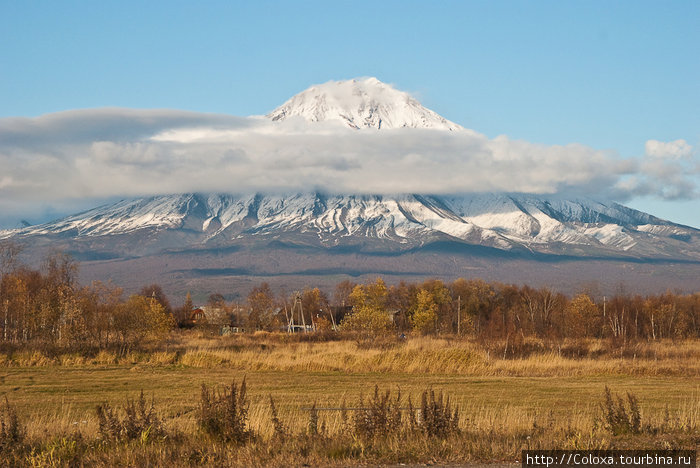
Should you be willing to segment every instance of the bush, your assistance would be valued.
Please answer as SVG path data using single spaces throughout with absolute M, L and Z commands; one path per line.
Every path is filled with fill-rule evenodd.
M 449 397 L 444 398 L 441 391 L 436 399 L 435 391 L 432 390 L 428 391 L 424 391 L 421 398 L 420 418 L 416 418 L 411 400 L 409 398 L 409 412 L 410 414 L 409 425 L 413 431 L 421 432 L 431 437 L 444 438 L 454 433 L 459 432 L 459 412 L 457 408 L 452 411 Z
M 284 439 L 287 434 L 287 429 L 281 421 L 278 416 L 276 407 L 273 399 L 271 395 L 269 395 L 270 404 L 271 412 L 271 421 L 273 425 L 274 433 L 274 437 L 278 439 Z
M 309 411 L 309 420 L 307 426 L 307 434 L 312 436 L 325 435 L 326 431 L 325 422 L 322 422 L 319 426 L 319 417 L 318 410 L 316 407 L 316 403 L 315 401 Z
M 246 383 L 244 379 L 238 387 L 234 380 L 230 387 L 225 387 L 220 391 L 209 389 L 204 383 L 202 387 L 200 405 L 198 417 L 198 422 L 201 429 L 208 434 L 226 441 L 241 444 L 249 440 L 253 436 L 252 431 L 247 428 L 248 418 L 248 402 L 246 398 Z
M 414 408 L 410 396 L 408 400 L 408 408 L 401 408 L 401 392 L 397 392 L 396 397 L 392 398 L 389 391 L 381 394 L 376 385 L 373 397 L 365 403 L 361 396 L 359 403 L 359 407 L 355 413 L 352 421 L 353 425 L 352 429 L 357 437 L 368 439 L 406 433 L 421 433 L 429 437 L 445 438 L 452 434 L 459 432 L 459 413 L 457 409 L 452 410 L 449 397 L 445 398 L 441 392 L 437 396 L 433 390 L 425 390 L 422 395 L 420 408 Z M 343 401 L 341 419 L 344 425 L 347 419 L 345 403 Z M 408 409 L 408 418 L 403 418 L 402 413 L 404 409 Z
M 601 405 L 601 411 L 603 415 L 603 419 L 604 427 L 613 434 L 617 435 L 627 433 L 631 433 L 638 434 L 641 430 L 641 416 L 637 397 L 630 393 L 627 393 L 627 408 L 624 401 L 620 396 L 613 397 L 607 385 L 604 392 L 604 399 Z
M 382 437 L 390 434 L 399 432 L 401 428 L 401 395 L 399 390 L 395 399 L 390 399 L 390 392 L 387 390 L 384 394 L 380 394 L 376 385 L 373 396 L 368 402 L 365 408 L 364 398 L 360 397 L 359 408 L 356 412 L 353 419 L 354 430 L 357 436 L 364 438 Z
M 6 396 L 5 403 L 0 414 L 0 451 L 5 451 L 10 448 L 23 441 L 24 437 L 24 432 L 21 426 L 14 407 L 9 404 L 9 401 Z
M 124 418 L 120 419 L 117 413 L 109 404 L 105 403 L 98 405 L 96 410 L 98 419 L 100 436 L 105 440 L 121 441 L 138 439 L 145 443 L 150 441 L 154 438 L 161 438 L 165 436 L 162 420 L 156 414 L 153 399 L 148 406 L 142 390 L 136 402 L 127 400 L 124 410 Z

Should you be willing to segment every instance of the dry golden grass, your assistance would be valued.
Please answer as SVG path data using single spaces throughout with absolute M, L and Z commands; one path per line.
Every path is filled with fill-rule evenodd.
M 601 340 L 564 341 L 556 346 L 530 346 L 536 350 L 514 357 L 511 352 L 504 357 L 504 343 L 494 342 L 485 347 L 472 340 L 463 340 L 422 337 L 414 337 L 404 341 L 390 341 L 374 348 L 352 340 L 309 342 L 294 341 L 285 334 L 265 334 L 209 338 L 196 335 L 172 340 L 166 348 L 149 352 L 141 351 L 119 355 L 110 351 L 102 351 L 91 357 L 73 353 L 51 357 L 40 351 L 19 351 L 9 355 L 0 353 L 0 366 L 8 367 L 118 365 L 181 366 L 199 368 L 225 368 L 243 371 L 358 372 L 390 372 L 432 374 L 454 374 L 480 376 L 580 376 L 604 375 L 700 376 L 700 340 L 673 342 L 644 342 L 613 349 Z M 578 354 L 572 357 L 572 349 Z
M 667 375 L 700 376 L 700 341 L 640 343 L 622 350 L 604 351 L 601 340 L 588 340 L 584 345 L 588 352 L 582 357 L 572 358 L 557 352 L 546 350 L 520 358 L 502 357 L 500 353 L 491 352 L 472 341 L 417 337 L 382 348 L 365 347 L 351 340 L 326 342 L 284 343 L 269 337 L 254 341 L 246 337 L 224 340 L 211 340 L 199 339 L 187 344 L 178 362 L 187 366 L 209 368 L 221 366 L 234 369 L 255 371 L 268 370 L 320 372 L 389 372 L 499 376 L 574 376 L 597 375 Z
M 67 353 L 52 357 L 38 351 L 24 351 L 0 356 L 0 391 L 15 405 L 26 428 L 26 451 L 15 465 L 59 466 L 76 457 L 89 466 L 110 466 L 117 462 L 132 465 L 176 465 L 286 466 L 291 459 L 299 465 L 341 465 L 349 463 L 456 462 L 514 460 L 522 448 L 603 448 L 696 447 L 700 436 L 700 341 L 639 343 L 619 349 L 601 341 L 568 342 L 547 346 L 539 342 L 525 343 L 530 351 L 518 357 L 503 358 L 504 343 L 480 344 L 476 341 L 419 337 L 400 342 L 390 340 L 369 345 L 351 340 L 308 342 L 304 338 L 270 334 L 216 338 L 195 334 L 174 336 L 161 350 L 131 352 L 122 355 L 106 350 L 91 356 Z M 441 441 L 389 438 L 377 444 L 360 443 L 346 436 L 339 411 L 319 411 L 320 418 L 328 432 L 321 441 L 302 438 L 309 422 L 308 406 L 338 407 L 344 399 L 352 407 L 376 385 L 387 390 L 401 390 L 405 402 L 409 395 L 415 404 L 426 387 L 445 392 L 461 410 L 460 435 Z M 249 425 L 259 437 L 243 447 L 233 448 L 209 439 L 197 430 L 196 409 L 201 385 L 224 385 L 245 375 L 249 386 Z M 121 407 L 127 398 L 135 398 L 140 390 L 154 399 L 170 438 L 159 442 L 106 446 L 99 440 L 95 406 L 102 402 Z M 600 422 L 600 404 L 605 385 L 621 396 L 629 390 L 639 398 L 646 433 L 618 436 L 605 431 Z M 271 443 L 273 435 L 269 397 L 273 396 L 280 418 L 293 436 L 286 444 Z
M 309 438 L 306 434 L 310 414 L 301 407 L 282 406 L 280 416 L 286 427 L 288 439 L 283 442 L 274 438 L 270 407 L 258 392 L 252 399 L 249 414 L 249 426 L 256 434 L 256 438 L 242 447 L 218 442 L 199 432 L 194 412 L 167 419 L 166 430 L 173 440 L 109 444 L 100 443 L 95 416 L 86 417 L 69 406 L 48 414 L 31 418 L 27 425 L 27 446 L 34 448 L 23 458 L 27 465 L 60 466 L 77 456 L 85 465 L 110 466 L 114 464 L 187 466 L 194 464 L 239 466 L 331 466 L 352 463 L 412 463 L 430 461 L 466 463 L 476 461 L 517 461 L 521 449 L 577 449 L 694 447 L 700 435 L 700 393 L 687 398 L 671 409 L 649 411 L 642 399 L 642 420 L 644 429 L 640 434 L 617 436 L 606 431 L 602 425 L 598 406 L 602 396 L 587 402 L 581 402 L 562 414 L 553 410 L 507 404 L 487 406 L 461 397 L 457 402 L 461 412 L 460 433 L 445 439 L 395 436 L 364 441 L 349 436 L 337 411 L 320 412 L 320 423 L 327 429 L 323 435 Z M 357 400 L 350 397 L 348 407 L 356 406 Z M 333 401 L 324 402 L 337 407 L 339 402 L 338 397 Z

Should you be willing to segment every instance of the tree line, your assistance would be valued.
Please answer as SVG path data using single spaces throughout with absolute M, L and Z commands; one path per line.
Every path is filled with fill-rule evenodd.
M 267 282 L 254 286 L 243 301 L 228 301 L 219 293 L 210 295 L 205 308 L 207 318 L 197 325 L 228 325 L 251 331 L 283 331 L 304 324 L 304 331 L 345 330 L 368 337 L 386 334 L 454 335 L 484 339 L 523 339 L 530 337 L 549 339 L 582 338 L 609 338 L 619 341 L 700 338 L 700 293 L 680 294 L 670 292 L 654 295 L 636 295 L 620 293 L 608 298 L 581 292 L 570 297 L 546 287 L 539 288 L 461 278 L 448 283 L 434 278 L 417 283 L 401 282 L 391 286 L 379 278 L 362 285 L 347 280 L 338 283 L 331 295 L 317 288 L 309 288 L 291 295 L 274 293 Z M 94 282 L 86 287 L 77 283 L 78 264 L 69 256 L 59 253 L 50 254 L 36 270 L 18 263 L 19 249 L 16 244 L 0 243 L 0 338 L 4 344 L 36 342 L 75 347 L 130 346 L 166 337 L 171 329 L 189 322 L 194 306 L 189 293 L 180 307 L 172 308 L 161 287 L 156 284 L 145 286 L 136 294 L 125 296 L 122 289 L 110 283 Z
M 539 288 L 460 278 L 451 282 L 429 279 L 420 283 L 403 282 L 388 286 L 380 277 L 363 285 L 344 280 L 336 285 L 332 301 L 317 288 L 305 290 L 301 295 L 309 324 L 313 313 L 322 324 L 334 312 L 346 312 L 342 317 L 334 317 L 340 328 L 370 335 L 390 332 L 432 335 L 456 335 L 489 339 L 502 339 L 534 337 L 548 339 L 579 338 L 610 338 L 620 341 L 693 338 L 700 338 L 700 294 L 678 294 L 671 292 L 654 295 L 634 295 L 621 292 L 611 297 L 595 297 L 587 292 L 580 292 L 570 297 L 546 287 Z M 248 327 L 273 330 L 288 321 L 291 298 L 280 297 L 276 300 L 267 284 L 253 288 L 247 299 Z
M 134 294 L 124 298 L 123 289 L 109 283 L 95 282 L 88 286 L 80 286 L 77 281 L 78 265 L 70 256 L 60 253 L 54 253 L 46 257 L 39 269 L 33 269 L 19 263 L 17 258 L 21 249 L 15 244 L 5 243 L 0 246 L 0 339 L 7 344 L 39 343 L 74 348 L 90 347 L 131 346 L 141 343 L 145 340 L 162 338 L 171 330 L 175 323 L 173 315 L 163 303 L 164 296 L 158 287 L 152 291 L 145 287 L 140 294 Z

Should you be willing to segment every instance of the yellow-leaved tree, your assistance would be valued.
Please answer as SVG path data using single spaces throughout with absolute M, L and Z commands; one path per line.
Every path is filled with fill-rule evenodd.
M 114 324 L 123 344 L 132 345 L 137 343 L 145 339 L 157 339 L 162 338 L 170 330 L 175 326 L 174 318 L 166 312 L 162 304 L 153 298 L 149 298 L 139 295 L 133 295 L 124 303 L 119 305 L 115 314 Z
M 416 303 L 411 315 L 411 323 L 414 330 L 419 332 L 422 334 L 427 334 L 435 331 L 438 315 L 438 305 L 432 293 L 425 289 L 421 289 L 418 293 L 416 299 Z
M 565 335 L 569 337 L 578 337 L 595 336 L 600 329 L 602 318 L 600 317 L 598 308 L 590 297 L 586 293 L 582 293 L 575 296 L 567 305 L 564 316 L 567 319 L 563 325 Z
M 362 285 L 355 286 L 349 298 L 353 307 L 352 314 L 344 319 L 342 323 L 342 327 L 347 330 L 357 331 L 366 336 L 374 336 L 386 333 L 392 326 L 392 321 L 389 315 L 386 304 L 387 304 L 388 292 L 386 285 L 382 279 L 378 278 L 375 282 Z

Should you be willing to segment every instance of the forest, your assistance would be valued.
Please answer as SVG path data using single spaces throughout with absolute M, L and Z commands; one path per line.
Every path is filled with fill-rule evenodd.
M 240 331 L 292 331 L 291 323 L 306 325 L 301 332 L 348 332 L 366 338 L 384 335 L 408 335 L 454 336 L 484 340 L 504 340 L 514 346 L 531 337 L 555 342 L 566 339 L 603 338 L 621 344 L 645 340 L 700 338 L 700 293 L 643 295 L 620 292 L 611 297 L 602 297 L 585 290 L 570 297 L 549 288 L 486 282 L 482 280 L 460 278 L 448 283 L 438 279 L 427 279 L 421 283 L 386 284 L 381 278 L 360 285 L 347 280 L 338 283 L 330 294 L 312 286 L 293 294 L 275 293 L 266 282 L 253 287 L 243 302 L 227 301 L 221 293 L 212 293 L 202 308 L 207 313 L 195 324 L 191 319 L 195 307 L 188 292 L 180 306 L 174 308 L 158 284 L 145 285 L 138 293 L 127 295 L 116 284 L 96 282 L 84 286 L 77 283 L 78 264 L 68 255 L 56 252 L 46 257 L 40 268 L 31 268 L 18 262 L 20 246 L 6 243 L 1 246 L 0 313 L 1 338 L 3 343 L 18 345 L 30 343 L 79 349 L 96 349 L 133 346 L 165 339 L 171 330 L 194 325 L 215 333 L 226 325 Z

